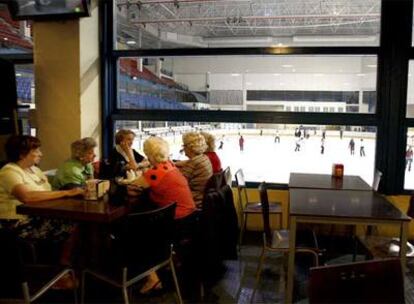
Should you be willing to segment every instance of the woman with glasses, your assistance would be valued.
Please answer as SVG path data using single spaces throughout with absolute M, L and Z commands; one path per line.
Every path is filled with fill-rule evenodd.
M 187 179 L 195 202 L 197 207 L 201 207 L 205 189 L 207 182 L 213 174 L 213 169 L 209 158 L 204 154 L 207 149 L 207 145 L 205 139 L 200 133 L 194 132 L 189 132 L 182 135 L 184 151 L 185 154 L 188 158 L 188 160 L 176 162 L 175 164 Z
M 5 147 L 8 162 L 0 171 L 0 228 L 14 229 L 21 238 L 36 239 L 47 239 L 55 241 L 64 241 L 60 262 L 65 265 L 70 263 L 71 250 L 74 242 L 68 240 L 73 232 L 73 226 L 57 220 L 50 220 L 38 217 L 29 217 L 22 215 L 16 213 L 16 206 L 23 204 L 37 204 L 38 202 L 66 197 L 71 197 L 83 194 L 84 190 L 80 188 L 76 188 L 68 190 L 53 191 L 45 175 L 37 166 L 41 160 L 42 154 L 40 150 L 41 143 L 37 138 L 30 136 L 16 135 L 10 137 L 7 141 Z

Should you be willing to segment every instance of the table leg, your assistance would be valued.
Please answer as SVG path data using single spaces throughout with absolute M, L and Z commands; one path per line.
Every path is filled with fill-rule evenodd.
M 408 222 L 404 222 L 401 224 L 400 233 L 400 257 L 402 266 L 402 270 L 403 274 L 405 274 L 406 264 L 407 243 L 407 242 Z
M 290 217 L 290 223 L 289 242 L 289 250 L 288 259 L 287 282 L 287 286 L 285 298 L 285 303 L 292 303 L 293 297 L 293 288 L 295 269 L 295 258 L 296 236 L 296 218 L 297 217 L 294 216 Z

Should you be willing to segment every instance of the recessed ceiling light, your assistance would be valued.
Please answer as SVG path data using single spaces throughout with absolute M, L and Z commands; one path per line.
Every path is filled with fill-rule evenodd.
M 23 75 L 20 73 L 16 73 L 16 77 L 21 77 Z
M 285 68 L 290 68 L 294 66 L 289 64 L 285 64 L 281 66 Z
M 3 40 L 8 41 L 8 38 L 6 37 L 4 37 Z
M 126 41 L 126 44 L 129 45 L 135 45 L 136 43 L 137 42 L 133 40 L 130 40 Z
M 241 75 L 237 73 L 232 73 L 231 76 L 236 77 Z
M 138 78 L 135 76 L 132 77 L 133 80 L 137 80 Z
M 378 66 L 375 64 L 369 64 L 365 66 L 367 66 L 367 67 L 371 68 L 375 68 Z
M 273 76 L 280 76 L 280 74 L 278 73 L 273 73 Z

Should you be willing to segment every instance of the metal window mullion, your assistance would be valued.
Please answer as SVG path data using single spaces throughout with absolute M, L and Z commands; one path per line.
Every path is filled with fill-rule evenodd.
M 377 104 L 378 126 L 376 152 L 376 167 L 383 172 L 383 180 L 380 185 L 380 191 L 387 194 L 392 194 L 401 193 L 403 188 L 404 176 L 404 155 L 406 142 L 405 125 L 406 103 L 408 72 L 408 62 L 411 45 L 412 0 L 382 0 L 380 49 L 378 59 L 378 74 L 377 85 L 378 99 Z

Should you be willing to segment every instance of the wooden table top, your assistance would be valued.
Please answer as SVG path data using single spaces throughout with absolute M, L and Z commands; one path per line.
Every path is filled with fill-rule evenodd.
M 16 213 L 35 216 L 42 216 L 50 218 L 62 219 L 66 219 L 83 222 L 108 223 L 112 222 L 122 217 L 128 213 L 128 207 L 124 206 L 116 206 L 110 203 L 107 198 L 96 201 L 91 201 L 80 198 L 63 198 L 52 200 L 31 204 L 23 204 L 16 207 Z
M 361 177 L 357 176 L 353 176 L 345 175 L 341 179 L 332 177 L 331 175 L 325 174 L 315 174 L 295 173 L 291 173 L 289 181 L 289 188 L 298 188 L 321 189 L 344 190 L 349 190 L 370 191 L 372 190 L 371 186 L 366 183 Z
M 406 215 L 393 205 L 384 197 L 372 191 L 333 190 L 319 189 L 305 189 L 295 188 L 290 190 L 290 197 L 289 212 L 290 216 L 328 217 L 335 218 L 363 219 L 395 221 L 410 221 L 411 218 Z

